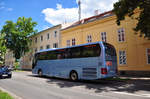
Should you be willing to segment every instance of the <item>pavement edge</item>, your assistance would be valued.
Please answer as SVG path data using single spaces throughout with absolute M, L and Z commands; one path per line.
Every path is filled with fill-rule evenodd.
M 3 92 L 7 92 L 9 94 L 15 99 L 24 99 L 20 97 L 9 91 L 1 87 L 0 88 Z

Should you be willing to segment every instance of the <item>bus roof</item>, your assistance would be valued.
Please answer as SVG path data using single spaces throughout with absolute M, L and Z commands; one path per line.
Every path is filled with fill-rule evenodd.
M 59 50 L 69 48 L 79 47 L 82 46 L 94 44 L 103 43 L 103 41 L 98 41 L 100 42 L 95 42 L 83 44 L 72 46 L 61 48 L 57 48 L 45 49 L 41 50 L 35 53 L 38 53 L 50 51 Z

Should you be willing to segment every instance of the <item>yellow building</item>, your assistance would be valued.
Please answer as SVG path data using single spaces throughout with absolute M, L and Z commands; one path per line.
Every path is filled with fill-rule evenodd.
M 60 46 L 60 30 L 62 26 L 61 25 L 57 25 L 52 27 L 37 33 L 37 34 L 34 35 L 30 37 L 30 38 L 32 42 L 31 46 L 30 47 L 31 51 L 27 53 L 21 58 L 20 63 L 21 69 L 28 70 L 32 69 L 32 61 L 34 53 L 41 50 L 46 49 L 55 48 L 59 48 Z
M 138 20 L 134 20 L 128 17 L 123 21 L 122 21 L 120 26 L 117 26 L 116 21 L 116 16 L 110 11 L 98 15 L 84 19 L 79 22 L 74 23 L 73 25 L 67 28 L 61 30 L 61 43 L 62 47 L 63 47 L 82 44 L 90 42 L 104 41 L 110 43 L 115 46 L 117 52 L 118 64 L 118 69 L 121 71 L 128 71 L 128 73 L 133 73 L 133 71 L 135 72 L 148 73 L 150 74 L 150 41 L 138 36 L 139 35 L 135 35 L 135 31 L 134 33 L 133 28 L 135 28 L 137 21 Z M 134 15 L 135 17 L 138 16 L 139 12 L 137 10 Z

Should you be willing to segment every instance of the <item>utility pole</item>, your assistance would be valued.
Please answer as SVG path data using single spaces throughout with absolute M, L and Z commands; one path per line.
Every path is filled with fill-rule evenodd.
M 81 19 L 81 1 L 79 0 L 78 3 L 79 8 L 78 12 L 79 16 L 79 22 Z

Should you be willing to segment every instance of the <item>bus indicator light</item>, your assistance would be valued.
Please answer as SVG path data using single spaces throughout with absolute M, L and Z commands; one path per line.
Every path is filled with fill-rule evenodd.
M 112 66 L 112 61 L 106 61 L 106 65 L 108 66 Z

